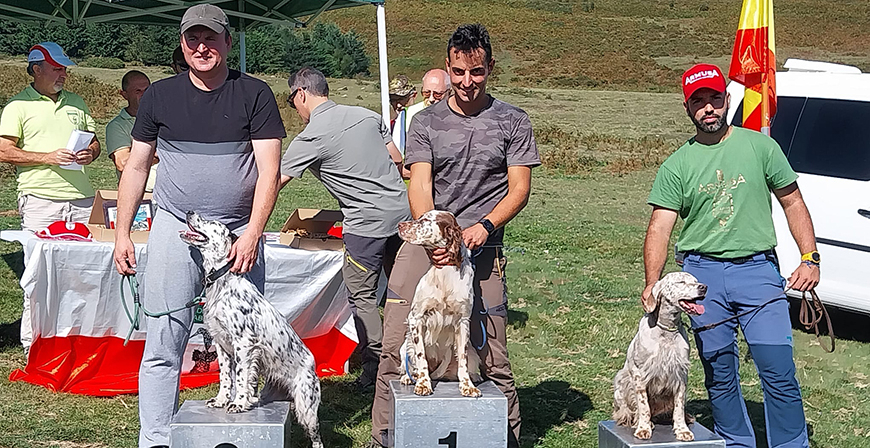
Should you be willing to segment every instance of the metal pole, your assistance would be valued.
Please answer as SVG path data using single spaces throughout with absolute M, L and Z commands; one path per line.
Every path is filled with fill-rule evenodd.
M 379 64 L 381 97 L 382 115 L 385 122 L 388 126 L 390 121 L 389 86 L 389 77 L 387 57 L 386 27 L 385 20 L 385 11 L 383 2 L 376 5 L 377 11 L 377 23 Z
M 246 43 L 245 39 L 244 22 L 242 18 L 242 22 L 241 29 L 239 34 L 240 40 L 240 70 L 242 73 L 246 73 Z
M 245 38 L 246 32 L 246 23 L 244 18 L 239 18 L 239 29 L 240 51 L 240 73 L 246 73 L 246 42 Z M 245 4 L 244 0 L 239 0 L 239 8 L 240 12 L 244 12 L 245 8 Z

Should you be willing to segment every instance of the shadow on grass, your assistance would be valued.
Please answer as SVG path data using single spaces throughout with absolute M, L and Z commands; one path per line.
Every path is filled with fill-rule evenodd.
M 870 325 L 870 315 L 857 313 L 826 305 L 826 309 L 830 317 L 834 329 L 834 333 L 837 339 L 853 340 L 859 342 L 870 342 L 870 334 L 867 330 Z M 799 314 L 801 304 L 799 300 L 790 300 L 790 312 L 793 329 L 798 330 L 807 334 L 815 334 L 813 330 L 808 330 L 800 323 Z M 827 335 L 827 322 L 823 319 L 819 324 L 820 334 Z M 827 344 L 829 341 L 825 339 L 824 343 Z
M 2 350 L 13 347 L 21 347 L 20 338 L 20 333 L 21 319 L 13 322 L 0 324 L 0 350 Z
M 347 382 L 327 380 L 321 380 L 321 404 L 319 412 L 321 436 L 323 440 L 324 446 L 340 448 L 354 448 L 353 439 L 335 430 L 339 428 L 352 428 L 370 420 L 373 392 L 361 393 Z M 293 438 L 291 446 L 295 448 L 310 447 L 310 442 L 294 418 L 294 425 L 293 430 L 298 432 Z
M 755 435 L 757 448 L 768 448 L 764 415 L 763 403 L 755 401 L 747 400 L 745 402 Z M 696 421 L 711 431 L 713 431 L 713 420 L 711 412 L 710 400 L 691 400 L 687 402 L 686 409 L 688 413 L 696 417 Z M 811 424 L 807 424 L 807 432 L 810 438 L 813 436 L 813 429 Z
M 532 387 L 519 387 L 518 392 L 522 418 L 521 441 L 521 447 L 532 447 L 542 440 L 550 428 L 566 423 L 582 420 L 585 413 L 593 408 L 591 400 L 587 394 L 572 387 L 568 382 L 555 380 L 546 380 Z
M 7 265 L 15 274 L 18 279 L 22 277 L 24 269 L 24 257 L 23 250 L 19 250 L 19 251 L 7 253 L 2 254 L 2 258 Z
M 524 328 L 528 319 L 528 313 L 521 311 L 517 311 L 508 309 L 507 314 L 507 323 L 511 326 L 516 329 Z

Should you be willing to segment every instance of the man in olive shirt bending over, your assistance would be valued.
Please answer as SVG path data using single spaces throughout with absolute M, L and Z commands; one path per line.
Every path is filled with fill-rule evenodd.
M 291 142 L 282 160 L 281 169 L 282 186 L 308 169 L 318 178 L 338 201 L 343 213 L 343 236 L 346 252 L 342 273 L 357 320 L 357 329 L 361 332 L 363 372 L 356 384 L 362 388 L 374 386 L 381 351 L 382 325 L 378 309 L 378 284 L 381 268 L 389 278 L 400 243 L 397 224 L 410 219 L 407 191 L 401 177 L 401 158 L 386 125 L 378 114 L 361 107 L 339 105 L 328 99 L 329 88 L 324 75 L 315 69 L 306 66 L 289 79 L 291 93 L 288 101 L 306 124 L 306 128 Z

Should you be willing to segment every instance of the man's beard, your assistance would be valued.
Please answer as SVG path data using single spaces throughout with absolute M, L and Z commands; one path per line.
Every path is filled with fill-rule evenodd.
M 709 124 L 696 120 L 693 116 L 691 118 L 698 131 L 710 134 L 714 134 L 718 132 L 725 126 L 726 122 L 726 115 L 718 116 L 718 118 L 713 124 Z M 707 118 L 706 114 L 703 118 Z
M 63 83 L 59 84 L 55 83 L 57 84 L 53 84 L 52 87 L 53 93 L 58 93 L 62 91 L 63 89 L 64 84 Z

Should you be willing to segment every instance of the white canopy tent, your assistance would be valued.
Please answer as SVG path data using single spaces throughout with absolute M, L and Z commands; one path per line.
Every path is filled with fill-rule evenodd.
M 0 19 L 24 22 L 61 23 L 76 25 L 91 23 L 120 23 L 166 25 L 178 26 L 185 10 L 191 6 L 202 3 L 210 3 L 221 7 L 230 19 L 231 25 L 239 31 L 240 43 L 240 68 L 244 72 L 246 68 L 246 52 L 245 33 L 248 28 L 267 23 L 288 25 L 296 27 L 305 27 L 325 11 L 342 8 L 366 5 L 376 5 L 379 69 L 381 92 L 381 109 L 385 122 L 389 123 L 389 100 L 388 89 L 389 79 L 386 47 L 385 0 L 196 0 L 192 1 L 178 0 L 0 0 Z

